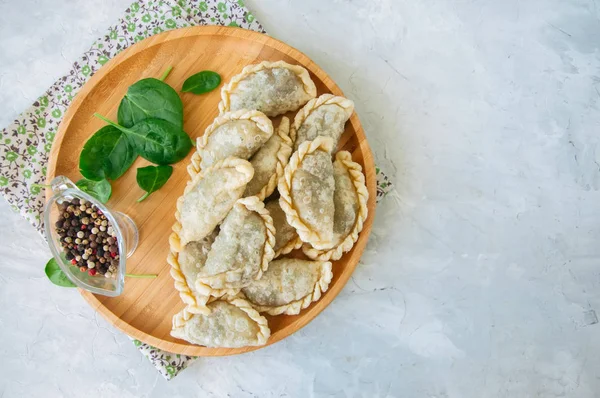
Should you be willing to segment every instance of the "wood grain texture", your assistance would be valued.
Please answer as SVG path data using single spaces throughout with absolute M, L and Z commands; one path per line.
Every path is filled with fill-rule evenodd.
M 51 152 L 48 168 L 48 181 L 58 175 L 64 175 L 75 181 L 81 178 L 78 169 L 79 154 L 86 140 L 105 124 L 91 115 L 96 112 L 116 120 L 118 106 L 130 85 L 142 78 L 159 76 L 170 65 L 175 66 L 166 81 L 179 92 L 185 79 L 191 75 L 205 69 L 217 71 L 226 83 L 245 66 L 267 60 L 283 60 L 289 63 L 303 65 L 309 72 L 320 93 L 344 94 L 329 76 L 306 56 L 297 50 L 268 36 L 243 29 L 211 26 L 185 28 L 156 35 L 136 44 L 116 56 L 89 80 L 75 98 L 61 124 Z M 168 238 L 173 224 L 177 197 L 181 195 L 189 177 L 186 170 L 192 151 L 186 159 L 174 165 L 173 175 L 165 186 L 141 203 L 135 201 L 144 193 L 136 184 L 136 169 L 150 164 L 141 158 L 119 179 L 113 183 L 113 195 L 107 206 L 132 216 L 139 229 L 140 243 L 135 253 L 127 261 L 127 273 L 158 273 L 157 279 L 127 279 L 122 296 L 111 298 L 80 291 L 84 298 L 113 325 L 130 336 L 169 352 L 198 356 L 219 356 L 237 354 L 255 350 L 262 347 L 246 347 L 237 349 L 211 348 L 196 346 L 170 336 L 172 316 L 184 307 L 169 275 L 170 268 L 166 261 L 169 250 Z M 375 169 L 371 151 L 356 113 L 351 118 L 340 141 L 339 148 L 351 151 L 354 161 L 362 165 L 370 197 L 368 203 L 369 214 L 358 240 L 353 249 L 338 261 L 333 262 L 333 279 L 328 290 L 319 301 L 295 316 L 267 316 L 272 334 L 267 344 L 272 344 L 288 336 L 306 325 L 326 307 L 341 290 L 351 276 L 367 243 L 375 213 L 376 187 Z M 180 93 L 184 106 L 184 129 L 195 141 L 218 114 L 217 104 L 220 100 L 220 88 L 214 92 L 199 96 L 189 93 Z M 303 256 L 298 250 L 293 256 Z

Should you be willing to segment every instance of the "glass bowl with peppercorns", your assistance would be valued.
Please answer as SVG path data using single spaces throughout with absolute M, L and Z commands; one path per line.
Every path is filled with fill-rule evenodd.
M 44 213 L 45 233 L 54 258 L 68 278 L 79 287 L 94 293 L 109 296 L 118 296 L 123 291 L 126 266 L 126 258 L 132 255 L 138 243 L 138 233 L 136 225 L 130 217 L 122 213 L 111 210 L 94 198 L 81 190 L 65 176 L 57 176 L 50 184 L 53 195 L 47 203 Z

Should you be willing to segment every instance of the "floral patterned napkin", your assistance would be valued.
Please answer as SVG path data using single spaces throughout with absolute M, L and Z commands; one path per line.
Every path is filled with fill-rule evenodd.
M 43 229 L 42 214 L 45 200 L 44 194 L 36 184 L 44 184 L 49 153 L 60 121 L 73 98 L 89 78 L 111 58 L 127 47 L 154 34 L 173 29 L 198 25 L 215 25 L 234 26 L 265 33 L 263 28 L 245 6 L 243 0 L 205 0 L 140 0 L 131 4 L 121 19 L 107 30 L 106 34 L 94 42 L 90 49 L 75 62 L 68 74 L 56 81 L 34 104 L 15 119 L 13 123 L 3 130 L 0 139 L 0 191 L 14 210 L 20 212 L 41 234 Z M 194 357 L 168 353 L 134 339 L 135 344 L 165 378 L 170 379 L 187 366 Z M 391 189 L 391 184 L 383 173 L 377 167 L 377 200 L 383 198 Z

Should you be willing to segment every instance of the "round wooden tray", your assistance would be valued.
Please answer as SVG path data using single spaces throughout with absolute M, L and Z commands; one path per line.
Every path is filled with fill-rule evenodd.
M 185 79 L 198 71 L 207 69 L 217 71 L 226 83 L 245 66 L 267 60 L 273 61 L 280 60 L 304 66 L 310 73 L 320 95 L 324 93 L 343 94 L 329 76 L 305 55 L 293 48 L 268 36 L 243 29 L 223 27 L 190 27 L 160 34 L 141 41 L 119 54 L 96 73 L 76 96 L 61 124 L 50 155 L 48 180 L 62 174 L 77 182 L 81 177 L 78 171 L 79 154 L 86 140 L 106 124 L 91 115 L 96 112 L 115 120 L 119 103 L 130 85 L 142 78 L 159 76 L 169 66 L 175 66 L 166 81 L 179 91 Z M 247 347 L 235 349 L 216 349 L 193 345 L 170 336 L 172 316 L 184 307 L 174 286 L 166 259 L 169 252 L 168 238 L 173 224 L 176 200 L 182 194 L 189 177 L 186 171 L 192 152 L 186 159 L 174 165 L 173 175 L 165 186 L 141 203 L 135 202 L 143 193 L 136 183 L 136 169 L 149 163 L 140 157 L 121 179 L 112 182 L 113 194 L 108 206 L 131 216 L 139 228 L 140 243 L 135 253 L 127 261 L 127 273 L 159 274 L 155 279 L 126 279 L 124 292 L 118 297 L 111 298 L 81 291 L 83 297 L 113 325 L 130 336 L 169 352 L 198 356 L 216 356 L 236 354 L 255 350 L 261 347 Z M 369 214 L 358 241 L 351 252 L 332 264 L 334 276 L 329 289 L 319 301 L 295 316 L 267 316 L 272 334 L 267 344 L 275 343 L 303 327 L 322 311 L 342 289 L 354 270 L 365 247 L 372 227 L 376 195 L 375 169 L 370 149 L 356 113 L 351 118 L 340 141 L 340 147 L 351 152 L 354 160 L 363 166 L 370 196 L 368 203 Z M 189 93 L 180 93 L 184 106 L 184 129 L 195 141 L 218 114 L 217 104 L 220 100 L 220 88 L 210 93 L 200 96 Z

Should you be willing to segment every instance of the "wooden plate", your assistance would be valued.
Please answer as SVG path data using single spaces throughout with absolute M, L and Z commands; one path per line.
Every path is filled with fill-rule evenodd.
M 267 60 L 281 60 L 303 66 L 310 72 L 320 94 L 330 92 L 339 96 L 344 94 L 327 74 L 306 56 L 295 49 L 268 36 L 242 29 L 221 27 L 192 27 L 163 33 L 146 39 L 125 50 L 100 69 L 85 85 L 75 98 L 61 124 L 51 152 L 48 173 L 49 181 L 57 175 L 64 175 L 75 181 L 82 177 L 78 171 L 79 154 L 86 140 L 106 123 L 92 116 L 96 112 L 115 120 L 119 103 L 130 85 L 142 78 L 159 76 L 169 66 L 175 66 L 166 81 L 179 91 L 185 79 L 198 71 L 207 69 L 217 71 L 226 83 L 245 66 Z M 126 174 L 113 183 L 113 194 L 108 206 L 131 216 L 139 227 L 140 243 L 135 253 L 127 262 L 127 272 L 159 274 L 155 280 L 127 278 L 123 294 L 114 298 L 94 295 L 85 291 L 81 292 L 85 299 L 113 325 L 130 336 L 169 352 L 198 356 L 216 356 L 242 353 L 261 348 L 218 349 L 196 346 L 170 336 L 172 316 L 184 307 L 174 286 L 166 260 L 169 250 L 168 238 L 173 224 L 176 200 L 182 193 L 189 177 L 186 171 L 192 152 L 187 158 L 175 165 L 173 175 L 165 186 L 141 203 L 135 202 L 143 193 L 136 183 L 136 169 L 149 163 L 139 157 Z M 304 326 L 323 310 L 341 290 L 353 272 L 365 247 L 371 230 L 376 196 L 375 170 L 371 153 L 358 117 L 354 113 L 340 142 L 340 147 L 351 152 L 354 160 L 363 166 L 370 196 L 368 203 L 369 214 L 354 249 L 333 265 L 334 276 L 329 289 L 319 301 L 295 316 L 267 317 L 272 333 L 268 345 L 281 340 Z M 206 95 L 180 93 L 184 104 L 184 130 L 193 138 L 199 137 L 218 114 L 217 104 L 220 100 L 220 88 Z

